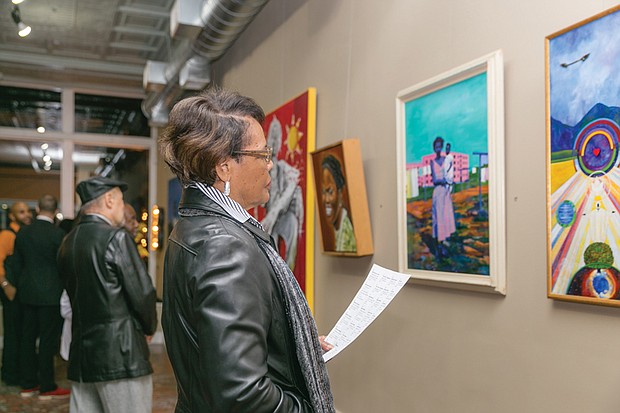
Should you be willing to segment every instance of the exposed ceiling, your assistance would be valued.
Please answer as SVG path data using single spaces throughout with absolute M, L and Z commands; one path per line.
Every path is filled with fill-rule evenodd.
M 19 38 L 17 26 L 10 15 L 14 5 L 8 0 L 0 0 L 0 80 L 5 86 L 20 82 L 25 84 L 46 82 L 52 84 L 76 86 L 102 86 L 127 92 L 142 92 L 142 75 L 147 60 L 169 60 L 172 44 L 169 33 L 169 18 L 173 0 L 25 0 L 19 6 L 21 20 L 33 29 L 27 37 Z M 48 130 L 60 130 L 60 93 L 35 89 L 16 89 L 0 86 L 0 126 L 31 128 L 44 125 Z M 128 124 L 148 130 L 145 119 L 140 110 L 140 101 L 125 100 L 134 107 L 125 107 L 125 101 L 118 99 L 76 94 L 76 131 L 116 134 Z M 50 173 L 57 172 L 62 153 L 59 146 L 52 144 L 44 152 L 40 143 L 7 141 L 0 140 L 0 167 L 32 167 L 39 173 L 44 173 L 44 156 L 49 155 L 52 161 Z M 77 164 L 98 164 L 116 153 L 105 148 L 76 148 L 73 161 Z M 130 131 L 132 135 L 143 135 L 141 131 Z M 141 122 L 136 123 L 136 115 Z
M 10 0 L 0 0 L 0 80 L 28 81 L 32 79 L 46 79 L 57 83 L 82 84 L 104 84 L 110 87 L 126 87 L 136 90 L 142 90 L 142 74 L 147 60 L 168 60 L 172 46 L 169 31 L 169 16 L 174 0 L 25 0 L 19 5 L 21 20 L 32 28 L 31 34 L 23 38 L 17 35 L 17 26 L 10 15 L 14 6 Z
M 49 87 L 104 88 L 113 94 L 136 93 L 146 96 L 145 101 L 92 95 L 75 92 L 75 131 L 119 135 L 148 136 L 150 132 L 143 112 L 148 113 L 152 124 L 167 120 L 167 111 L 173 100 L 183 94 L 185 87 L 179 86 L 183 77 L 188 84 L 199 84 L 206 78 L 202 73 L 210 62 L 222 55 L 269 0 L 185 0 L 182 7 L 189 21 L 180 19 L 180 8 L 175 8 L 175 32 L 178 38 L 172 38 L 170 32 L 170 16 L 176 0 L 24 0 L 17 6 L 10 0 L 0 0 L 0 126 L 34 129 L 41 126 L 50 131 L 59 131 L 61 127 L 61 97 L 57 90 L 41 90 L 37 85 L 45 84 Z M 59 148 L 50 148 L 43 154 L 37 142 L 23 143 L 4 141 L 0 138 L 0 166 L 36 167 L 35 163 L 48 154 L 54 162 L 50 172 L 55 170 L 61 155 Z M 166 62 L 161 70 L 165 83 L 153 87 L 150 82 L 146 95 L 142 80 L 148 61 Z M 30 34 L 23 38 L 18 35 L 18 27 L 13 18 L 16 7 L 22 22 L 32 27 Z M 100 147 L 97 159 L 106 159 L 114 153 Z M 78 156 L 74 161 L 78 163 L 85 161 Z

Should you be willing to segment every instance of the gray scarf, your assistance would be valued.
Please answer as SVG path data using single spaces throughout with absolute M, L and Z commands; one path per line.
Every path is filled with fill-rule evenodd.
M 290 327 L 293 333 L 296 349 L 296 353 L 310 397 L 313 408 L 316 413 L 331 413 L 335 412 L 328 374 L 322 357 L 323 351 L 319 341 L 317 329 L 312 315 L 305 298 L 293 274 L 288 266 L 271 245 L 258 237 L 254 237 L 269 260 L 273 268 L 284 299 L 285 309 Z

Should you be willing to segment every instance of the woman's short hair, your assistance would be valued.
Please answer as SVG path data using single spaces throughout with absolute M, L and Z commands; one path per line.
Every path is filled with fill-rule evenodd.
M 322 161 L 322 169 L 328 169 L 334 179 L 334 181 L 338 190 L 341 190 L 345 183 L 344 175 L 343 175 L 340 162 L 332 155 L 327 155 Z
M 182 183 L 197 182 L 213 185 L 217 177 L 215 168 L 218 163 L 229 157 L 238 160 L 240 155 L 234 155 L 235 152 L 243 149 L 250 139 L 246 133 L 250 124 L 247 118 L 253 118 L 261 124 L 264 120 L 264 111 L 253 99 L 243 96 L 238 93 L 217 88 L 210 88 L 197 95 L 180 100 L 170 112 L 168 125 L 159 138 L 160 150 L 164 160 Z

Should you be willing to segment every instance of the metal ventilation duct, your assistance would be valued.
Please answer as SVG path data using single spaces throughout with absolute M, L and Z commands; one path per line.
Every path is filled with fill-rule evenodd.
M 201 28 L 196 26 L 199 33 L 194 40 L 180 39 L 173 51 L 171 61 L 166 63 L 156 62 L 150 62 L 145 69 L 145 77 L 144 84 L 146 88 L 151 90 L 142 103 L 142 110 L 152 126 L 162 126 L 167 123 L 169 111 L 174 101 L 180 96 L 184 89 L 198 90 L 203 88 L 210 82 L 209 65 L 223 55 L 262 9 L 269 0 L 203 0 L 200 9 L 200 20 Z M 182 2 L 191 2 L 197 0 L 178 0 L 171 13 L 181 14 Z M 160 79 L 159 87 L 146 87 L 150 76 Z M 175 29 L 182 35 L 192 35 L 192 29 L 186 26 Z M 160 73 L 146 73 L 150 70 Z

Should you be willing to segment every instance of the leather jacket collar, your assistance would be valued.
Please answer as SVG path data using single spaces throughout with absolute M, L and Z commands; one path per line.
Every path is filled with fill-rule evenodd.
M 181 209 L 188 209 L 203 210 L 209 213 L 223 216 L 234 221 L 262 239 L 270 243 L 275 249 L 275 244 L 269 234 L 257 227 L 251 224 L 247 221 L 243 223 L 237 221 L 228 214 L 222 207 L 195 188 L 189 187 L 183 189 L 183 190 L 179 204 L 180 215 L 184 215 Z

